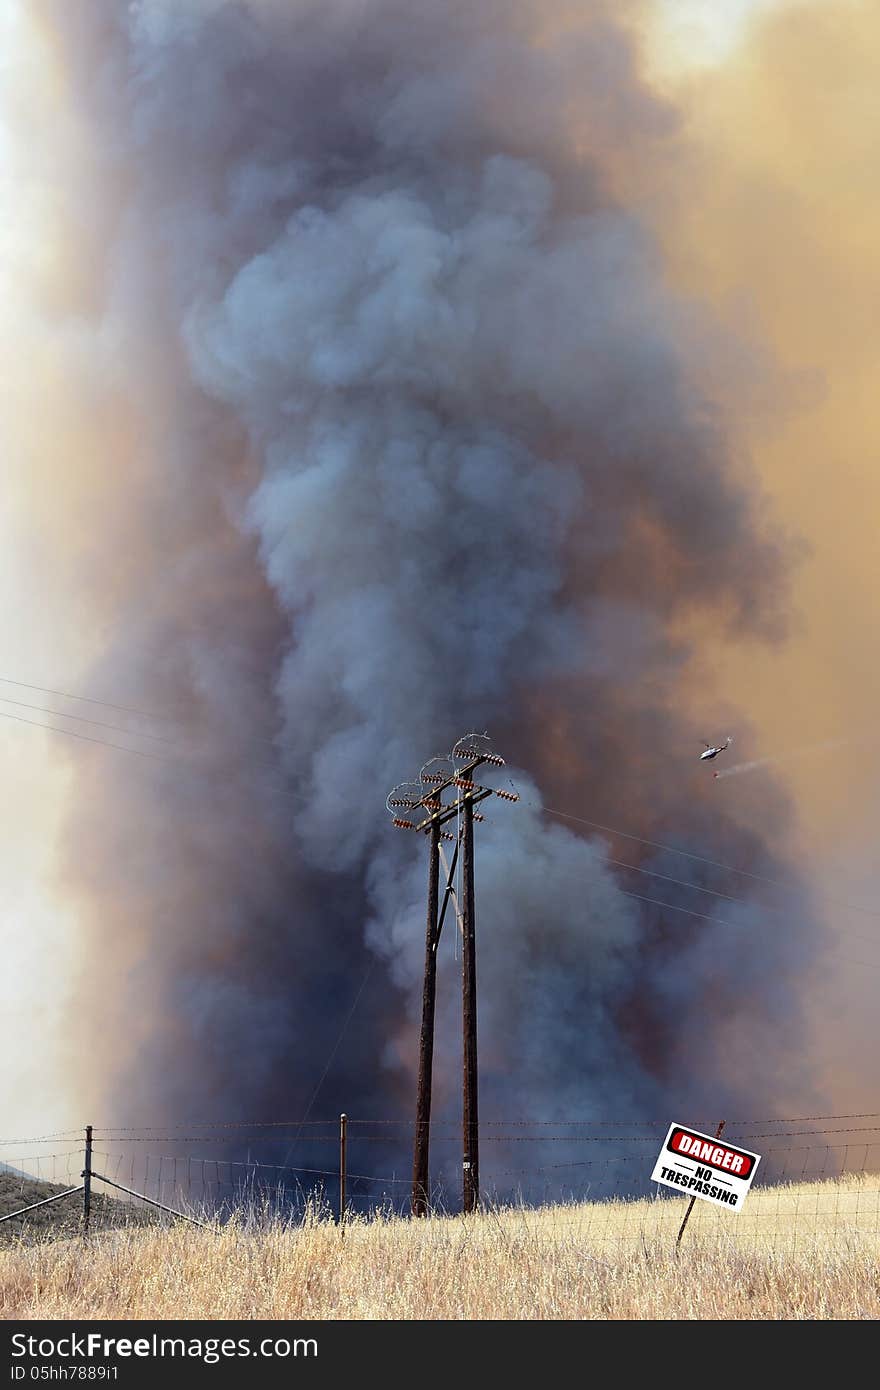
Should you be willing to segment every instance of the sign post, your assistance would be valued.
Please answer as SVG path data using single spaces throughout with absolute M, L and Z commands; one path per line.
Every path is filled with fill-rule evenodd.
M 751 1186 L 760 1158 L 758 1154 L 720 1141 L 723 1121 L 714 1137 L 678 1124 L 671 1125 L 651 1176 L 651 1180 L 691 1195 L 692 1200 L 679 1234 L 680 1239 L 694 1200 L 698 1198 L 738 1213 Z

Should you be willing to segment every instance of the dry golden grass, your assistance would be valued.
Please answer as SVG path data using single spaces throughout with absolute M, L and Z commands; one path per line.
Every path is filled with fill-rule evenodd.
M 71 1239 L 0 1250 L 0 1311 L 5 1318 L 408 1319 L 859 1319 L 880 1317 L 880 1196 L 875 1179 L 853 1178 L 753 1191 L 739 1216 L 697 1201 L 677 1259 L 673 1247 L 685 1199 L 585 1204 L 482 1212 L 472 1217 L 436 1217 L 422 1222 L 392 1217 L 350 1220 L 344 1230 L 314 1215 L 298 1227 L 230 1225 L 216 1233 L 183 1226 L 119 1230 L 84 1241 Z

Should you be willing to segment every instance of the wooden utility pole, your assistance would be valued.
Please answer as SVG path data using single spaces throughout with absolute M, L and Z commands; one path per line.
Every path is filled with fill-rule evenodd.
M 462 933 L 463 1070 L 463 1211 L 474 1212 L 479 1200 L 479 1162 L 474 869 L 474 821 L 484 819 L 474 806 L 491 795 L 513 803 L 519 800 L 517 792 L 481 786 L 472 779 L 477 768 L 504 767 L 504 759 L 490 750 L 486 734 L 471 734 L 459 739 L 449 755 L 431 759 L 421 770 L 419 782 L 399 783 L 385 799 L 394 826 L 430 837 L 425 972 L 420 1040 L 411 1206 L 414 1216 L 427 1214 L 429 1191 L 429 1150 L 437 949 L 447 908 L 452 900 Z M 459 853 L 462 861 L 462 904 L 457 903 L 454 886 Z M 456 842 L 451 864 L 448 868 L 439 843 L 444 839 Z M 442 858 L 446 879 L 443 901 L 439 906 L 439 862 Z M 453 822 L 460 828 L 457 836 L 441 828 Z M 443 801 L 446 791 L 454 794 L 453 801 Z M 413 819 L 400 811 L 417 814 Z
M 478 1068 L 477 1063 L 477 997 L 476 974 L 474 874 L 473 805 L 471 794 L 466 794 L 463 803 L 463 829 L 462 852 L 463 879 L 462 926 L 462 1008 L 463 1030 L 463 1209 L 467 1214 L 475 1209 L 479 1200 Z
M 439 821 L 433 819 L 429 834 L 429 854 L 425 965 L 419 1055 L 411 1205 L 412 1215 L 416 1217 L 426 1216 L 428 1212 L 429 1190 L 429 1156 L 436 985 L 438 900 L 439 896 L 439 846 L 440 828 Z

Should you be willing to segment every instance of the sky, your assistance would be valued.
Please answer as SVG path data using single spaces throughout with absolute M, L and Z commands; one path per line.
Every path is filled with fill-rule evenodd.
M 660 68 L 670 72 L 721 65 L 729 60 L 741 42 L 750 22 L 768 12 L 782 8 L 789 0 L 700 0 L 660 0 L 653 28 L 652 50 L 654 58 Z
M 749 718 L 757 751 L 775 756 L 798 807 L 802 860 L 825 898 L 828 924 L 847 943 L 828 965 L 829 990 L 814 992 L 821 1063 L 837 1095 L 861 1095 L 854 1035 L 868 1042 L 876 965 L 873 953 L 877 806 L 873 732 L 878 674 L 873 634 L 877 629 L 877 567 L 872 537 L 878 505 L 875 388 L 870 321 L 877 311 L 878 287 L 874 255 L 878 210 L 872 170 L 877 154 L 875 72 L 880 34 L 872 5 L 843 3 L 770 7 L 725 63 L 681 78 L 680 100 L 694 143 L 701 197 L 681 197 L 671 217 L 665 191 L 660 221 L 676 279 L 768 348 L 781 374 L 772 401 L 742 412 L 742 440 L 755 462 L 768 507 L 783 518 L 804 543 L 791 630 L 782 650 L 749 651 L 702 636 L 712 676 Z M 745 777 L 723 781 L 747 817 L 754 783 Z M 865 912 L 848 912 L 841 902 L 864 904 Z

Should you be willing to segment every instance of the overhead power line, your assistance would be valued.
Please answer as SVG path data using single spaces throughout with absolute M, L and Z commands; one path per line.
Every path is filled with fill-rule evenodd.
M 586 826 L 597 831 L 670 853 L 789 892 L 797 891 L 793 885 L 692 852 L 612 827 L 523 798 L 524 803 L 546 814 Z M 0 710 L 0 717 L 144 758 L 169 762 L 177 759 L 50 724 L 46 724 Z M 29 704 L 0 696 L 0 701 L 57 718 L 72 719 L 116 732 L 131 738 L 145 738 L 166 743 L 180 752 L 187 752 L 183 745 L 164 735 L 135 730 Z M 20 681 L 0 676 L 0 682 L 37 692 L 85 702 L 169 724 L 173 722 L 169 716 L 156 715 L 128 706 Z M 660 879 L 734 903 L 751 906 L 745 900 L 701 884 L 696 884 L 609 857 L 606 861 L 618 867 Z M 877 910 L 818 893 L 823 901 L 876 918 L 880 916 Z M 873 945 L 872 938 L 844 929 L 849 935 Z M 780 913 L 783 909 L 760 903 L 765 910 Z M 693 911 L 689 914 L 714 921 L 721 920 Z M 660 905 L 681 911 L 689 911 L 651 899 Z M 259 763 L 260 767 L 271 771 L 271 763 Z M 259 742 L 272 743 L 260 737 Z
M 303 1126 L 325 1123 L 321 1121 L 311 1121 L 310 1117 L 312 1109 L 322 1088 L 334 1059 L 341 1044 L 377 962 L 374 956 L 368 966 L 361 983 L 343 1023 L 317 1084 L 308 1103 L 304 1119 L 299 1122 L 299 1127 L 285 1155 L 285 1163 L 296 1143 L 301 1139 Z
M 19 682 L 6 677 L 0 677 L 0 682 L 14 685 L 46 695 L 84 702 L 106 709 L 130 714 L 175 728 L 180 732 L 185 731 L 181 721 L 169 715 L 154 714 L 128 706 L 27 683 Z M 17 705 L 56 717 L 77 720 L 81 722 L 92 723 L 133 737 L 159 740 L 180 748 L 178 741 L 165 735 L 89 720 L 82 716 L 55 709 L 48 709 L 44 706 L 35 706 L 0 695 L 0 702 Z M 250 732 L 247 736 L 249 742 L 273 748 L 277 748 L 276 739 Z
M 175 723 L 169 716 L 159 715 L 126 705 L 113 703 L 108 701 L 60 690 L 23 682 L 9 677 L 0 676 L 0 683 L 7 684 L 32 691 L 96 705 L 130 714 L 157 722 Z
M 788 892 L 797 891 L 797 886 L 740 868 L 688 851 L 642 837 L 546 806 L 539 802 L 524 801 L 529 805 L 545 813 L 581 824 L 608 834 L 672 853 L 730 872 L 735 873 Z M 880 917 L 880 912 L 862 905 L 850 903 L 823 893 L 817 895 L 833 904 L 874 917 Z
M 698 892 L 708 894 L 725 902 L 751 909 L 758 908 L 762 911 L 786 918 L 789 916 L 789 910 L 783 907 L 775 906 L 756 900 L 750 900 L 722 893 L 709 887 L 686 880 L 681 880 L 641 866 L 618 860 L 610 856 L 603 862 L 646 876 L 654 878 Z M 866 944 L 877 945 L 877 938 L 866 935 L 846 927 L 835 929 Z M 570 875 L 563 870 L 558 875 L 559 879 L 572 878 L 581 880 L 583 875 Z M 710 916 L 707 920 L 718 921 L 722 919 Z M 674 908 L 673 904 L 664 903 L 663 905 Z M 691 915 L 705 915 L 694 911 Z M 644 899 L 648 901 L 660 901 L 653 899 Z
M 621 895 L 661 907 L 667 910 L 674 911 L 698 918 L 736 930 L 738 925 L 725 920 L 671 903 L 626 891 L 621 889 Z M 846 958 L 852 963 L 868 966 L 869 968 L 880 969 L 880 962 L 864 960 L 848 956 Z
M 25 717 L 6 712 L 0 710 L 0 717 L 55 733 L 101 745 L 141 757 L 164 762 L 170 762 L 175 760 L 165 755 L 114 743 L 104 739 L 32 720 Z
M 80 715 L 12 699 L 6 696 L 0 695 L 0 702 L 43 714 L 51 717 L 72 720 L 92 726 L 114 731 L 127 736 L 161 742 L 176 747 L 174 740 L 165 735 L 128 728 L 124 726 L 94 719 Z

